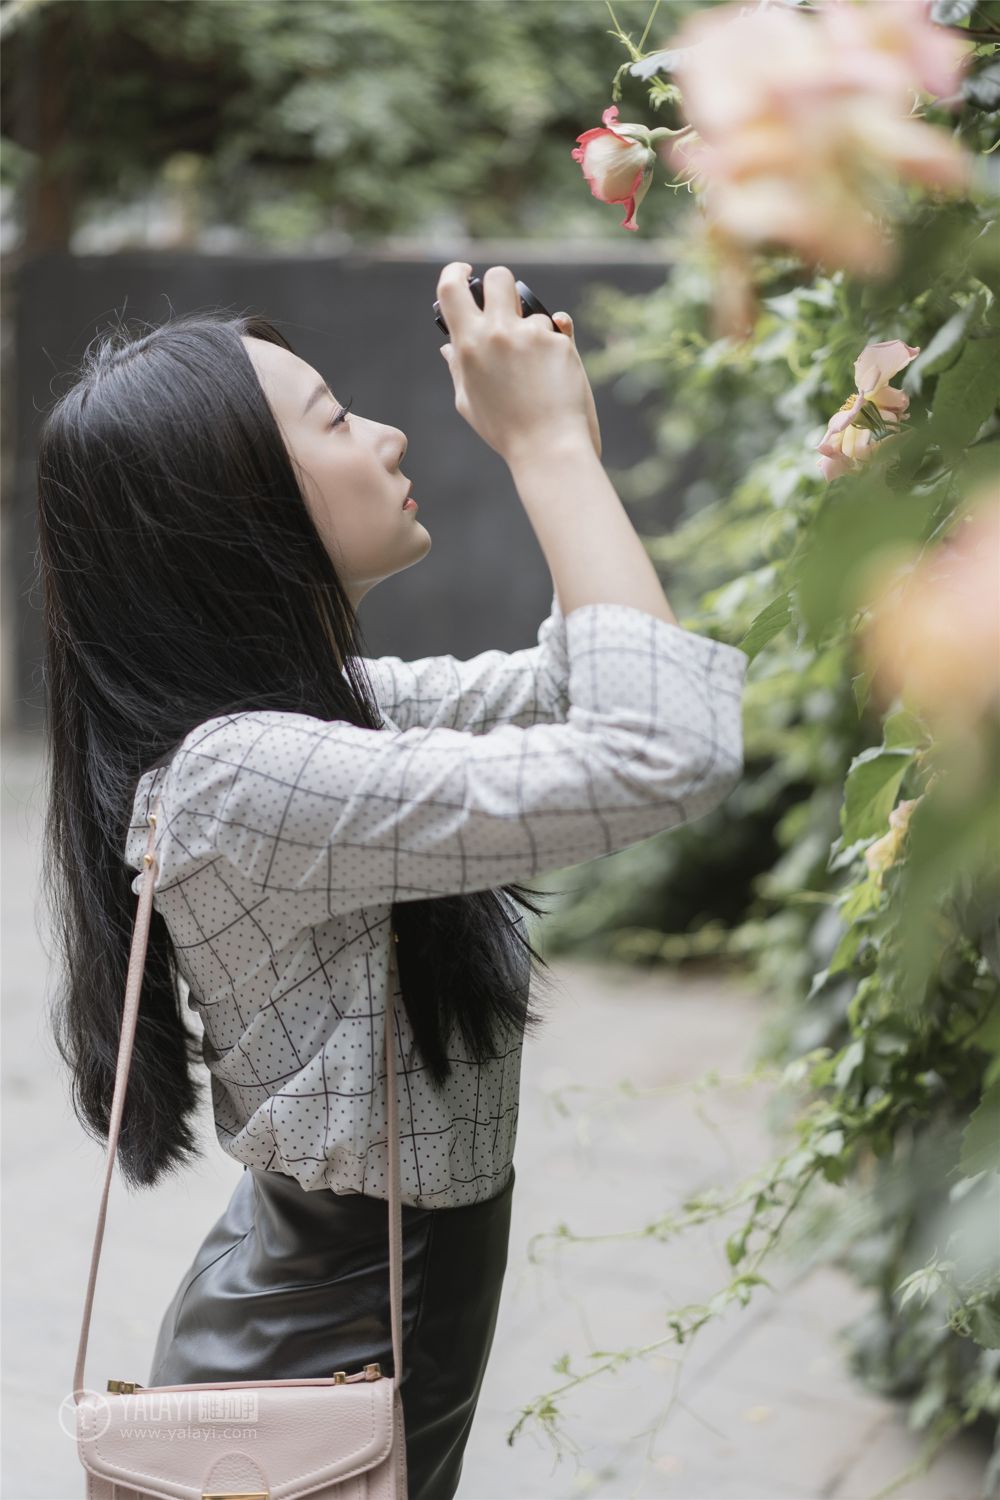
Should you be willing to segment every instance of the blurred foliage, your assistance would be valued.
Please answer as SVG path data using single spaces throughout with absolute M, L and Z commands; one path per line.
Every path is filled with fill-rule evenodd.
M 601 0 L 188 0 L 8 0 L 2 18 L 2 119 L 6 180 L 19 186 L 30 243 L 32 186 L 43 156 L 73 202 L 72 226 L 167 183 L 173 157 L 182 156 L 187 191 L 196 197 L 201 223 L 239 226 L 260 247 L 292 246 L 328 227 L 365 243 L 387 233 L 421 233 L 442 225 L 455 233 L 611 239 L 624 211 L 594 212 L 570 154 L 579 133 L 597 123 L 607 105 L 608 9 Z M 642 234 L 664 233 L 675 208 L 669 193 L 645 217 Z M 623 0 L 615 12 L 626 26 L 643 24 L 646 0 Z M 645 110 L 644 86 L 632 80 L 636 108 Z
M 667 1314 L 677 1344 L 765 1280 L 759 1267 L 776 1246 L 845 1267 L 876 1294 L 871 1310 L 848 1332 L 851 1365 L 874 1391 L 909 1397 L 909 1424 L 926 1435 L 918 1469 L 961 1427 L 980 1426 L 996 1443 L 981 1495 L 1000 1494 L 1000 725 L 985 722 L 971 780 L 941 752 L 930 726 L 898 703 L 877 705 L 857 649 L 867 568 L 885 549 L 929 553 L 973 494 L 1000 496 L 1000 206 L 985 170 L 969 200 L 946 202 L 913 189 L 906 197 L 897 269 L 879 282 L 808 271 L 793 256 L 759 256 L 762 312 L 750 341 L 712 338 L 713 281 L 694 240 L 678 250 L 669 283 L 642 298 L 600 288 L 576 320 L 603 331 L 603 348 L 586 357 L 592 382 L 658 398 L 654 457 L 614 479 L 633 510 L 666 488 L 681 501 L 684 520 L 671 534 L 645 537 L 681 623 L 741 644 L 751 657 L 744 713 L 746 776 L 723 805 L 701 820 L 573 871 L 572 889 L 540 933 L 546 949 L 651 965 L 717 960 L 747 968 L 774 1002 L 755 1065 L 784 1068 L 776 1109 L 796 1145 L 728 1195 L 700 1194 L 638 1232 L 665 1238 L 713 1214 L 741 1213 L 726 1248 L 734 1277 L 710 1302 Z M 866 344 L 893 338 L 922 349 L 899 383 L 911 398 L 907 432 L 855 474 L 825 483 L 814 452 L 829 419 L 854 392 L 853 362 Z M 1000 3 L 958 4 L 954 21 L 984 28 L 956 117 L 928 105 L 925 117 L 950 125 L 981 164 L 997 146 L 999 101 L 992 92 L 1000 30 Z M 890 833 L 889 814 L 903 801 L 917 808 L 887 867 L 871 868 L 865 854 Z M 553 1395 L 545 1391 L 524 1413 L 549 1422 Z M 601 1352 L 616 1369 L 627 1351 Z

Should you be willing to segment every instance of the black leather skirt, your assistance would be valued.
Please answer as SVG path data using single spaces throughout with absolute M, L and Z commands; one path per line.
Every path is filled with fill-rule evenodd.
M 271 1379 L 331 1376 L 336 1369 L 353 1373 L 376 1360 L 386 1375 L 393 1375 L 389 1298 L 388 1203 L 382 1199 L 322 1190 L 306 1192 L 289 1176 L 246 1166 L 228 1205 L 203 1242 L 164 1315 L 154 1351 L 148 1385 L 169 1385 L 233 1379 Z M 495 1197 L 469 1206 L 431 1209 L 402 1204 L 403 1375 L 401 1393 L 405 1421 L 409 1500 L 451 1500 L 457 1491 L 463 1459 L 493 1338 L 507 1261 L 514 1169 L 504 1189 Z

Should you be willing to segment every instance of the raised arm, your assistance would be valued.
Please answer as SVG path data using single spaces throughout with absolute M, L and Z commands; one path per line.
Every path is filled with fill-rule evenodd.
M 732 789 L 742 770 L 741 691 L 748 659 L 739 649 L 684 630 L 627 605 L 603 604 L 578 607 L 565 620 L 570 661 L 568 721 L 522 728 L 504 724 L 485 736 L 446 729 L 372 730 L 291 712 L 262 710 L 215 718 L 193 730 L 170 766 L 163 792 L 167 846 L 163 880 L 186 879 L 195 867 L 222 857 L 245 905 L 269 895 L 288 900 L 303 925 L 372 904 L 488 889 L 613 852 L 707 813 Z
M 544 554 L 566 618 L 579 606 L 598 602 L 630 605 L 668 622 L 677 624 L 651 561 L 596 453 L 587 422 L 592 396 L 575 342 L 553 328 L 545 315 L 522 317 L 513 275 L 506 266 L 490 266 L 483 275 L 484 307 L 478 308 L 466 284 L 467 266 L 454 262 L 443 268 L 437 287 L 452 341 L 448 363 L 456 391 L 456 408 L 492 448 L 504 457 Z
M 553 594 L 549 617 L 539 629 L 537 646 L 508 654 L 493 649 L 466 660 L 447 655 L 408 661 L 396 656 L 364 659 L 388 715 L 404 730 L 418 725 L 482 732 L 507 724 L 523 727 L 564 721 L 569 707 L 565 613 L 589 603 L 622 603 L 677 624 L 652 563 L 600 461 L 588 422 L 594 401 L 572 336 L 552 332 L 547 317 L 522 319 L 512 272 L 503 266 L 486 269 L 484 307 L 478 310 L 466 285 L 466 266 L 453 262 L 441 273 L 438 290 L 454 343 L 445 346 L 456 391 L 456 408 L 505 459 L 552 574 Z

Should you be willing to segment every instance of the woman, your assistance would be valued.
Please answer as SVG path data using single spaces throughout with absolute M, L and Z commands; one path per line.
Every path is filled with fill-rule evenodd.
M 553 601 L 534 648 L 459 658 L 364 657 L 356 608 L 371 586 L 425 557 L 431 539 L 407 496 L 402 432 L 347 409 L 263 318 L 180 316 L 140 337 L 104 338 L 46 420 L 39 455 L 40 562 L 45 593 L 50 776 L 46 871 L 66 964 L 54 1025 L 81 1123 L 106 1138 L 128 953 L 151 807 L 161 797 L 153 919 L 118 1160 L 132 1185 L 149 1185 L 199 1154 L 190 1123 L 206 1063 L 219 1143 L 245 1168 L 231 1201 L 196 1254 L 164 1316 L 146 1384 L 314 1377 L 375 1362 L 394 1376 L 389 1323 L 384 1029 L 391 941 L 398 941 L 397 1072 L 404 1243 L 402 1392 L 411 1498 L 442 1500 L 455 1494 L 495 1325 L 508 1248 L 522 1035 L 541 1018 L 528 1009 L 532 949 L 517 904 L 540 914 L 517 881 L 615 851 L 705 814 L 729 792 L 742 772 L 741 697 L 747 658 L 739 649 L 681 629 L 602 465 L 593 399 L 566 315 L 524 317 L 509 268 L 487 269 L 481 310 L 468 289 L 468 265 L 451 262 L 438 279 L 458 412 L 505 460 L 553 574 Z M 200 1043 L 184 1026 L 179 980 L 205 1031 Z

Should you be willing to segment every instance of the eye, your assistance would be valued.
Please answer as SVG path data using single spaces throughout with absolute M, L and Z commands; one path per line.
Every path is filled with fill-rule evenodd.
M 332 429 L 345 420 L 353 401 L 353 395 L 348 401 L 346 405 L 341 406 L 333 419 L 328 425 L 328 430 Z

